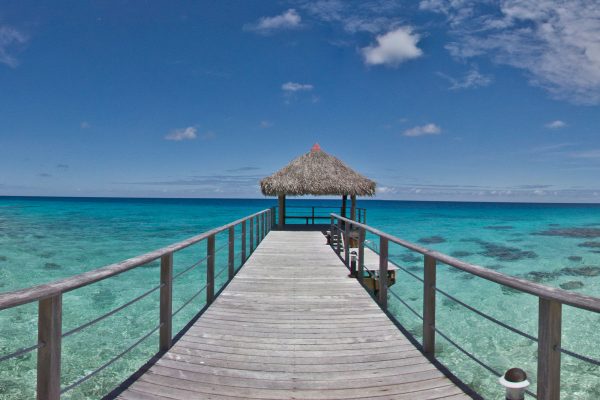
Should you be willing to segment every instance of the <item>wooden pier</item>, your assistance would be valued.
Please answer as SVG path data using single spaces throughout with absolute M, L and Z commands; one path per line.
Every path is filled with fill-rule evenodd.
M 263 241 L 233 280 L 189 331 L 145 373 L 118 397 L 126 400 L 157 399 L 366 399 L 465 399 L 470 398 L 426 359 L 398 329 L 356 280 L 348 278 L 348 270 L 319 231 L 272 231 Z

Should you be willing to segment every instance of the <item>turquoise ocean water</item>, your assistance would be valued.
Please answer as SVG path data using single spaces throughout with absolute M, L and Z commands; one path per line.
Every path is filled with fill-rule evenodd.
M 68 277 L 162 247 L 274 205 L 275 200 L 195 200 L 18 198 L 0 198 L 0 293 Z M 368 209 L 368 224 L 400 237 L 498 271 L 586 294 L 600 296 L 600 205 L 576 205 L 367 201 L 358 204 Z M 157 291 L 120 312 L 63 339 L 62 386 L 66 387 L 110 360 L 158 325 Z M 516 365 L 524 369 L 535 383 L 536 343 L 501 328 L 438 294 L 436 327 L 499 372 Z M 532 335 L 537 337 L 537 299 L 442 265 L 438 269 L 438 287 L 463 301 Z M 112 278 L 65 294 L 63 300 L 63 333 L 117 307 L 153 288 L 159 281 L 158 263 L 152 263 Z M 142 365 L 158 349 L 156 332 L 121 359 L 64 395 L 73 399 L 99 398 Z M 600 315 L 564 306 L 563 311 L 563 347 L 600 360 Z M 0 356 L 35 343 L 37 332 L 37 304 L 29 304 L 0 312 Z M 487 398 L 501 398 L 496 378 L 438 337 L 436 351 L 443 363 L 460 378 Z M 29 399 L 35 397 L 35 351 L 14 359 L 0 362 L 0 399 Z M 563 399 L 600 399 L 600 369 L 563 354 L 562 383 Z M 176 310 L 204 286 L 205 265 L 201 264 L 175 280 L 173 309 Z M 422 309 L 422 283 L 399 270 L 396 284 L 390 289 L 419 313 Z M 390 310 L 416 339 L 420 340 L 420 320 L 391 295 Z M 390 258 L 418 276 L 422 274 L 422 258 L 391 244 Z M 175 254 L 175 274 L 194 263 L 206 253 L 204 242 Z M 181 329 L 205 302 L 202 293 L 178 313 L 174 322 L 174 331 Z M 289 204 L 336 206 L 340 203 L 332 200 L 292 200 Z M 218 252 L 216 273 L 226 270 L 227 251 Z M 226 234 L 217 237 L 217 249 L 227 242 Z M 223 285 L 227 272 L 217 277 L 218 286 Z

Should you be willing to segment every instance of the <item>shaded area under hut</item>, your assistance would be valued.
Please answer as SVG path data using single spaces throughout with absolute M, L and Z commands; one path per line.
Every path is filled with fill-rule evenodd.
M 346 206 L 348 195 L 351 200 L 351 207 L 350 218 L 356 220 L 356 196 L 371 196 L 375 194 L 376 183 L 353 170 L 337 158 L 323 151 L 316 143 L 309 152 L 295 159 L 278 171 L 260 181 L 261 191 L 266 196 L 278 196 L 279 215 L 277 227 L 282 228 L 285 224 L 286 213 L 285 200 L 287 195 L 296 196 L 310 195 L 321 196 L 342 196 L 342 216 L 346 216 Z

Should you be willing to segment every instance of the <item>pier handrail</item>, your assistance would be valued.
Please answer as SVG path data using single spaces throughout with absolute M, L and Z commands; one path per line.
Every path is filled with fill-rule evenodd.
M 206 308 L 216 297 L 214 285 L 217 278 L 228 270 L 228 282 L 235 276 L 235 227 L 241 224 L 241 265 L 275 225 L 275 207 L 258 212 L 179 242 L 130 259 L 50 283 L 0 294 L 0 310 L 11 308 L 38 301 L 38 340 L 36 344 L 0 356 L 0 362 L 37 350 L 37 400 L 59 400 L 62 394 L 86 381 L 114 363 L 157 331 L 159 331 L 159 352 L 167 351 L 173 344 L 172 318 L 200 294 L 206 293 Z M 61 340 L 117 313 L 160 289 L 160 312 L 158 325 L 107 362 L 68 385 L 61 388 Z M 160 283 L 116 308 L 63 333 L 62 328 L 62 294 L 100 281 L 134 269 L 160 259 Z M 172 310 L 173 281 L 206 261 L 206 284 L 197 291 L 176 310 Z M 173 253 L 203 241 L 207 243 L 206 256 L 173 276 Z M 227 266 L 215 275 L 215 263 L 216 253 L 228 246 Z M 228 239 L 225 245 L 215 248 L 216 235 L 228 230 Z M 198 310 L 197 316 L 203 310 Z
M 414 314 L 423 321 L 423 336 L 422 352 L 435 360 L 435 333 L 447 340 L 464 354 L 489 371 L 498 376 L 499 372 L 487 365 L 435 327 L 435 311 L 436 293 L 439 293 L 483 317 L 513 332 L 538 343 L 537 378 L 537 389 L 535 394 L 527 390 L 528 394 L 539 399 L 550 400 L 560 400 L 560 388 L 561 352 L 596 366 L 600 365 L 600 361 L 561 347 L 562 304 L 594 312 L 600 313 L 600 298 L 576 293 L 543 285 L 516 277 L 506 275 L 484 267 L 462 261 L 442 253 L 425 248 L 359 222 L 332 213 L 330 216 L 331 234 L 337 231 L 338 235 L 336 251 L 349 267 L 348 236 L 352 229 L 358 230 L 358 278 L 362 283 L 364 267 L 364 252 L 366 231 L 379 237 L 379 277 L 387 277 L 388 261 L 423 283 L 423 315 L 419 314 L 395 293 L 389 292 Z M 494 318 L 459 300 L 436 286 L 436 265 L 438 261 L 471 274 L 507 287 L 536 296 L 539 298 L 538 332 L 537 338 Z M 389 260 L 388 249 L 390 241 L 424 256 L 424 274 L 421 278 Z M 378 302 L 381 308 L 387 311 L 387 279 L 379 279 Z M 344 247 L 344 255 L 342 256 L 340 245 L 342 241 L 339 235 L 343 235 Z
M 116 263 L 67 278 L 53 282 L 13 291 L 0 294 L 0 310 L 10 308 L 46 298 L 61 293 L 65 293 L 119 274 L 149 263 L 158 259 L 167 254 L 176 252 L 206 239 L 209 237 L 224 231 L 243 222 L 269 211 L 271 209 L 266 209 L 222 226 L 165 247 Z
M 600 313 L 600 298 L 594 297 L 544 285 L 520 278 L 503 274 L 494 270 L 466 262 L 460 260 L 450 256 L 418 245 L 404 240 L 390 234 L 384 232 L 372 227 L 332 213 L 332 217 L 348 223 L 355 227 L 364 229 L 373 234 L 413 251 L 464 271 L 499 284 L 540 297 L 550 300 L 555 300 L 567 305 Z

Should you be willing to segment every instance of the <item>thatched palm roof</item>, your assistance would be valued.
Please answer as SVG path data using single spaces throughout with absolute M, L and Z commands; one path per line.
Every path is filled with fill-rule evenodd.
M 286 166 L 272 175 L 261 180 L 260 182 L 262 193 L 267 196 L 286 195 L 341 195 L 374 196 L 376 183 L 351 169 L 340 160 L 322 151 L 318 144 L 315 144 L 311 151 L 293 160 Z

